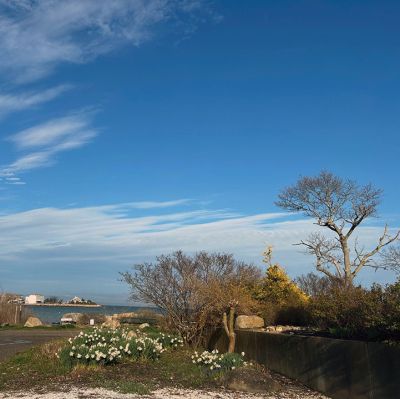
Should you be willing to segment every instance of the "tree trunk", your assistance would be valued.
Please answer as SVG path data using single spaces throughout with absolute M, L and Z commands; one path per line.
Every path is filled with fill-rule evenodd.
M 351 286 L 353 283 L 353 277 L 351 269 L 350 251 L 348 245 L 347 239 L 344 237 L 340 237 L 340 242 L 343 254 L 344 268 L 344 282 L 346 287 Z
M 229 346 L 228 351 L 229 353 L 233 353 L 235 349 L 236 335 L 234 329 L 234 321 L 235 309 L 232 305 L 230 308 L 229 317 L 229 327 L 230 331 L 229 340 Z
M 228 353 L 233 353 L 235 351 L 236 335 L 234 332 L 229 335 L 229 342 Z
M 236 334 L 234 330 L 234 325 L 235 307 L 231 306 L 230 305 L 229 314 L 229 324 L 228 321 L 228 317 L 226 313 L 227 312 L 224 312 L 223 317 L 223 326 L 229 340 L 228 351 L 229 353 L 233 353 L 235 349 L 236 338 Z

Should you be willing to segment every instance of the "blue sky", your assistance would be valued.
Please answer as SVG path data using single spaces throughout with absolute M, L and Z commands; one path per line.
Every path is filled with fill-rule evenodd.
M 126 270 L 132 264 L 180 248 L 191 252 L 203 249 L 233 252 L 238 258 L 260 263 L 263 246 L 273 243 L 277 259 L 294 276 L 312 270 L 313 259 L 298 252 L 292 245 L 314 228 L 310 222 L 295 216 L 284 215 L 273 205 L 279 191 L 302 175 L 317 174 L 322 168 L 363 183 L 371 182 L 385 190 L 380 219 L 372 221 L 359 232 L 366 245 L 372 245 L 386 220 L 393 228 L 400 225 L 398 198 L 400 193 L 398 171 L 400 104 L 400 54 L 399 1 L 270 1 L 134 0 L 106 1 L 0 0 L 0 263 L 0 289 L 25 293 L 37 291 L 47 295 L 88 296 L 106 303 L 126 303 L 128 290 L 118 279 L 118 271 Z M 363 283 L 393 281 L 393 273 L 365 271 L 358 280 Z

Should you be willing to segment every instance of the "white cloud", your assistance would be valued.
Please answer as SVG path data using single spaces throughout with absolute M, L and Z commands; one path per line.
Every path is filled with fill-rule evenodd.
M 127 202 L 126 206 L 138 209 L 147 209 L 164 208 L 188 204 L 193 201 L 189 199 L 178 199 L 180 200 L 164 201 L 144 201 L 128 203 Z M 126 204 L 121 204 L 120 207 L 122 207 Z
M 52 259 L 65 255 L 54 251 L 55 248 L 68 247 L 68 258 L 72 259 L 111 260 L 132 259 L 144 256 L 151 256 L 181 248 L 189 251 L 218 249 L 236 252 L 243 254 L 255 249 L 255 256 L 259 255 L 265 243 L 270 242 L 274 235 L 280 237 L 287 232 L 286 226 L 277 224 L 276 220 L 284 214 L 263 214 L 251 216 L 243 216 L 224 210 L 194 210 L 146 216 L 132 216 L 129 210 L 134 209 L 139 211 L 145 209 L 160 208 L 189 204 L 187 199 L 173 201 L 157 202 L 136 202 L 121 204 L 69 209 L 45 208 L 7 215 L 0 216 L 0 257 L 31 256 L 34 251 L 50 251 L 45 257 Z
M 126 287 L 117 283 L 119 272 L 127 269 L 136 262 L 155 260 L 154 256 L 180 249 L 192 253 L 200 250 L 230 252 L 238 258 L 261 265 L 261 254 L 267 244 L 274 245 L 274 259 L 286 267 L 290 274 L 294 276 L 314 270 L 314 258 L 304 254 L 295 244 L 317 228 L 310 220 L 301 220 L 279 213 L 270 213 L 247 216 L 224 210 L 195 209 L 196 202 L 183 199 L 163 202 L 139 202 L 69 209 L 44 208 L 0 216 L 0 272 L 7 289 L 45 290 L 50 294 L 67 295 L 72 286 L 76 292 L 88 293 L 102 301 L 124 302 L 127 298 Z M 366 226 L 359 229 L 360 242 L 372 247 L 382 230 L 380 226 Z M 365 270 L 360 276 L 360 282 L 385 281 L 391 280 L 394 276 L 386 272 L 377 275 L 371 270 Z M 191 206 L 192 210 L 170 212 L 168 206 Z M 158 208 L 157 214 L 148 215 L 150 208 Z M 24 282 L 19 276 L 35 276 Z M 68 275 L 69 287 L 61 282 Z M 146 216 L 139 214 L 146 209 Z M 162 208 L 164 213 L 158 214 Z
M 71 85 L 61 85 L 43 91 L 37 92 L 27 92 L 16 94 L 4 94 L 0 93 L 0 117 L 3 117 L 8 114 L 12 112 L 19 111 L 31 108 L 42 103 L 52 100 L 71 88 Z
M 76 136 L 79 136 L 82 131 L 87 131 L 89 123 L 88 116 L 84 114 L 79 115 L 74 115 L 52 120 L 37 126 L 24 130 L 9 137 L 8 140 L 12 142 L 20 149 L 28 149 L 41 147 L 58 145 L 67 140 Z
M 317 229 L 310 220 L 292 220 L 282 213 L 269 213 L 246 216 L 224 210 L 192 210 L 146 216 L 131 215 L 131 210 L 155 209 L 190 204 L 186 199 L 173 201 L 157 202 L 140 202 L 79 208 L 42 208 L 24 212 L 0 216 L 0 256 L 32 255 L 36 251 L 51 251 L 45 254 L 50 259 L 66 256 L 70 259 L 113 260 L 131 260 L 136 258 L 153 256 L 181 248 L 188 251 L 207 250 L 218 250 L 232 252 L 246 259 L 258 259 L 267 243 L 274 245 L 279 256 L 285 258 L 293 256 L 302 258 L 298 248 L 292 245 Z M 359 230 L 362 240 L 367 244 L 373 244 L 381 231 L 381 227 L 367 226 Z M 68 254 L 54 252 L 54 247 L 68 247 Z
M 51 165 L 55 162 L 55 156 L 61 152 L 79 148 L 90 142 L 99 132 L 91 126 L 91 113 L 81 113 L 61 118 L 54 119 L 40 125 L 24 130 L 9 137 L 8 140 L 14 144 L 20 150 L 26 151 L 13 162 L 0 168 L 0 176 L 8 178 L 13 177 L 17 174 Z
M 0 69 L 21 81 L 35 80 L 44 76 L 51 72 L 57 64 L 64 62 L 71 63 L 84 63 L 98 56 L 109 52 L 125 44 L 137 46 L 153 38 L 157 24 L 177 20 L 184 13 L 190 24 L 194 24 L 194 14 L 201 12 L 203 1 L 195 0 L 56 0 L 9 1 L 0 0 L 0 50 L 1 54 Z

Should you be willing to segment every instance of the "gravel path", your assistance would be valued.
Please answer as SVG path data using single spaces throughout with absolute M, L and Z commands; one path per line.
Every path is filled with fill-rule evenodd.
M 225 391 L 211 391 L 197 390 L 175 389 L 163 389 L 155 391 L 150 395 L 144 395 L 124 394 L 118 393 L 103 389 L 73 389 L 66 392 L 50 392 L 44 393 L 26 392 L 0 393 L 0 399 L 79 399 L 169 399 L 330 399 L 327 397 L 303 388 L 297 388 L 291 392 L 287 392 L 276 394 L 268 394 L 264 395 L 258 394 L 253 394 Z

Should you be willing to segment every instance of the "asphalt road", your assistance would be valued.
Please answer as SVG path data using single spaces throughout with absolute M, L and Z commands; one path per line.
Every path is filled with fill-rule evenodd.
M 34 346 L 48 342 L 55 339 L 74 336 L 77 334 L 77 330 L 43 330 L 39 329 L 29 330 L 17 330 L 8 329 L 4 330 L 0 330 L 0 362 L 14 355 L 19 352 L 26 350 Z

